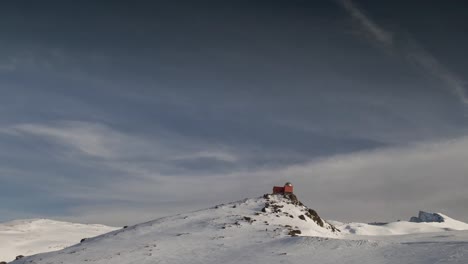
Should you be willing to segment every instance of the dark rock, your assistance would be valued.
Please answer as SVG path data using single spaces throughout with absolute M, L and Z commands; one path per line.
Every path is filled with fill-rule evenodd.
M 124 226 L 123 229 L 129 228 L 128 227 L 128 226 Z
M 23 255 L 19 255 L 17 256 L 16 256 L 15 260 L 18 260 L 24 258 L 24 256 Z
M 7 262 L 1 261 L 0 264 L 7 264 Z
M 389 223 L 387 222 L 372 222 L 367 224 L 370 224 L 368 225 L 381 226 L 386 225 Z
M 325 226 L 325 224 L 324 220 L 320 217 L 316 211 L 312 209 L 308 209 L 307 213 L 306 211 L 306 216 L 307 216 L 320 226 L 323 227 Z M 341 232 L 340 230 L 333 225 L 329 223 L 327 223 L 330 227 L 329 229 L 333 231 L 334 232 Z
M 308 209 L 307 213 L 306 214 L 307 216 L 320 226 L 323 227 L 324 225 L 324 223 L 320 216 L 318 215 L 316 211 L 312 209 Z
M 418 217 L 411 217 L 410 222 L 414 222 L 418 223 L 423 222 L 437 222 L 439 223 L 444 222 L 445 219 L 440 215 L 436 213 L 432 213 L 421 211 L 420 211 L 418 215 Z
M 87 238 L 84 238 L 80 240 L 80 244 L 81 243 L 85 242 Z
M 270 205 L 274 213 L 278 213 L 283 211 L 279 208 L 283 208 L 284 207 L 283 205 L 279 205 L 275 203 L 271 203 L 273 204 L 268 204 L 268 208 Z
M 284 197 L 287 201 L 281 201 L 290 204 L 291 204 L 296 206 L 304 212 L 304 214 L 299 216 L 299 219 L 306 221 L 309 221 L 305 218 L 308 218 L 315 222 L 316 224 L 333 232 L 341 232 L 339 229 L 324 220 L 319 216 L 315 210 L 307 208 L 297 197 L 294 193 L 286 193 L 282 194 L 275 194 L 280 195 Z M 285 206 L 278 203 L 274 200 L 268 199 L 272 196 L 268 195 L 264 195 L 264 198 L 267 199 L 264 207 L 260 210 L 264 213 L 271 213 L 278 217 L 281 213 L 281 215 L 289 216 L 291 219 L 295 217 L 286 212 L 283 212 L 281 208 Z
M 302 202 L 300 202 L 295 194 L 291 193 L 286 193 L 285 192 L 284 197 L 290 200 L 292 204 L 297 205 L 303 206 Z
M 288 235 L 293 236 L 298 236 L 296 235 L 301 234 L 301 231 L 300 230 L 290 230 L 288 234 Z
M 244 216 L 244 218 L 243 216 L 244 220 L 250 223 L 252 223 L 257 220 L 251 218 L 251 217 Z

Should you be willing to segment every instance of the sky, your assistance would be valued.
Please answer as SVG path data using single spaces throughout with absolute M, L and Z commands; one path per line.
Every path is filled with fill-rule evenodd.
M 463 221 L 468 221 L 468 96 L 466 50 L 468 42 L 467 4 L 461 1 L 367 1 L 362 0 L 286 1 L 67 1 L 19 1 L 0 2 L 0 171 L 0 222 L 21 218 L 48 218 L 87 223 L 126 225 L 183 212 L 192 211 L 271 192 L 272 186 L 291 181 L 300 200 L 327 219 L 364 222 L 406 220 L 421 210 L 440 212 Z

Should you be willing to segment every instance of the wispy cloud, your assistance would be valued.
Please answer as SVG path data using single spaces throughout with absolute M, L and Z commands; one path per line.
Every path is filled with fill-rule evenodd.
M 206 151 L 201 151 L 189 154 L 184 154 L 177 156 L 172 159 L 177 160 L 181 160 L 194 159 L 203 158 L 221 160 L 219 161 L 233 162 L 237 161 L 238 157 L 233 154 L 228 152 L 224 152 L 221 150 L 214 150 L 212 151 L 208 150 L 204 150 Z
M 44 138 L 54 143 L 69 147 L 73 151 L 96 158 L 121 161 L 127 159 L 142 157 L 153 159 L 175 160 L 188 159 L 196 159 L 200 158 L 215 159 L 230 162 L 235 162 L 237 158 L 235 154 L 227 150 L 222 146 L 207 146 L 192 140 L 189 145 L 187 139 L 181 138 L 177 138 L 177 136 L 159 135 L 153 138 L 147 138 L 140 136 L 125 134 L 103 124 L 75 121 L 61 121 L 56 123 L 42 124 L 30 123 L 13 125 L 8 127 L 3 128 L 0 132 L 18 135 L 26 135 Z
M 391 32 L 387 31 L 381 27 L 377 24 L 350 0 L 340 0 L 341 4 L 354 19 L 356 19 L 365 31 L 370 34 L 370 37 L 379 42 L 386 45 L 393 45 L 393 35 Z
M 63 122 L 52 124 L 23 124 L 10 127 L 2 132 L 24 137 L 37 137 L 68 146 L 82 155 L 74 156 L 70 163 L 88 163 L 104 181 L 88 183 L 82 180 L 42 176 L 40 183 L 50 181 L 45 187 L 42 183 L 41 190 L 58 199 L 80 201 L 67 208 L 67 219 L 116 224 L 114 225 L 133 223 L 178 212 L 193 210 L 247 197 L 258 196 L 269 191 L 272 184 L 280 184 L 284 181 L 293 181 L 301 200 L 314 207 L 326 217 L 341 220 L 369 220 L 369 210 L 376 220 L 392 220 L 408 217 L 421 209 L 444 211 L 450 215 L 467 220 L 468 216 L 462 209 L 467 199 L 465 181 L 468 165 L 465 160 L 468 155 L 468 138 L 462 137 L 453 140 L 423 143 L 404 147 L 388 148 L 372 151 L 338 155 L 293 165 L 257 167 L 248 169 L 239 166 L 227 172 L 212 172 L 206 175 L 196 175 L 194 171 L 186 170 L 168 174 L 155 160 L 165 156 L 162 163 L 169 165 L 172 159 L 209 158 L 242 162 L 238 154 L 207 146 L 203 150 L 195 141 L 189 148 L 180 148 L 176 145 L 164 146 L 156 152 L 147 152 L 159 144 L 154 141 L 122 132 L 105 125 L 85 122 Z M 132 158 L 145 155 L 147 162 Z M 186 141 L 181 145 L 191 145 Z M 127 152 L 125 157 L 120 151 Z
M 122 135 L 115 133 L 112 131 L 101 125 L 89 123 L 77 122 L 60 122 L 62 123 L 52 125 L 36 124 L 21 124 L 12 126 L 5 129 L 2 131 L 12 134 L 24 134 L 46 138 L 57 143 L 69 146 L 78 151 L 91 156 L 103 158 L 112 158 L 117 154 L 112 150 L 113 146 L 113 141 L 117 141 L 121 140 Z
M 394 40 L 394 33 L 387 30 L 377 23 L 361 9 L 351 0 L 339 0 L 342 6 L 359 24 L 365 33 L 369 36 L 371 40 L 383 45 L 385 48 L 395 52 L 401 53 L 407 60 L 424 71 L 428 74 L 433 76 L 444 82 L 446 87 L 464 104 L 468 105 L 468 98 L 466 90 L 466 82 L 442 64 L 431 54 L 419 45 L 416 41 L 411 38 L 404 40 L 401 46 L 397 45 Z
M 180 169 L 178 162 L 185 161 L 200 162 L 207 167 L 220 161 L 224 163 L 235 163 L 240 162 L 238 154 L 224 146 L 209 144 L 192 139 L 160 134 L 149 137 L 122 132 L 107 125 L 87 122 L 66 121 L 47 123 L 31 123 L 12 125 L 0 129 L 0 133 L 26 140 L 38 141 L 44 141 L 61 147 L 49 149 L 48 154 L 53 154 L 46 158 L 64 160 L 67 167 L 65 175 L 47 174 L 49 170 L 58 170 L 61 166 L 59 162 L 56 168 L 46 168 L 33 173 L 28 169 L 17 168 L 14 174 L 8 178 L 20 177 L 22 182 L 28 181 L 30 186 L 59 199 L 78 201 L 82 206 L 87 207 L 89 203 L 114 207 L 122 203 L 126 206 L 133 207 L 137 204 L 144 204 L 152 201 L 150 208 L 160 208 L 168 203 L 184 200 L 188 197 L 195 202 L 207 199 L 213 201 L 227 188 L 219 188 L 206 194 L 206 188 L 194 188 L 203 184 L 210 184 L 202 179 L 219 177 L 208 170 L 205 176 L 196 177 L 196 168 L 190 171 Z M 75 176 L 83 173 L 96 179 L 90 182 Z M 156 214 L 151 215 L 156 216 L 177 210 L 167 208 Z M 4 167 L 0 172 L 1 177 L 7 177 L 8 171 Z M 47 185 L 34 186 L 43 181 L 50 181 Z M 149 214 L 143 214 L 136 219 L 145 220 L 144 216 Z M 179 192 L 185 194 L 182 196 L 174 195 Z M 82 173 L 83 166 L 87 169 Z M 36 178 L 43 179 L 37 182 Z
M 156 181 L 128 181 L 109 184 L 103 192 L 107 195 L 118 194 L 122 197 L 130 197 L 134 204 L 143 204 L 155 201 L 140 208 L 122 204 L 123 210 L 138 211 L 144 212 L 146 208 L 158 208 L 157 216 L 187 210 L 193 210 L 247 197 L 254 197 L 270 191 L 272 184 L 280 184 L 284 181 L 292 181 L 301 200 L 314 207 L 326 217 L 347 221 L 386 220 L 406 219 L 419 210 L 427 210 L 442 211 L 462 220 L 468 219 L 468 215 L 464 211 L 464 202 L 468 201 L 465 180 L 468 169 L 465 159 L 468 154 L 468 138 L 463 137 L 453 140 L 423 143 L 406 147 L 390 148 L 373 151 L 339 155 L 323 159 L 312 160 L 306 163 L 285 166 L 281 168 L 259 168 L 248 170 L 239 170 L 207 177 L 191 177 L 190 172 L 172 177 L 158 176 Z M 84 217 L 86 208 L 77 208 Z M 97 216 L 95 207 L 92 212 Z M 117 212 L 107 212 L 116 215 Z
M 466 81 L 448 69 L 443 65 L 432 55 L 414 41 L 408 41 L 408 44 L 404 47 L 407 58 L 416 65 L 420 67 L 430 74 L 437 77 L 446 83 L 447 87 L 449 87 L 454 94 L 459 98 L 462 103 L 468 104 L 468 98 L 466 90 Z
M 455 139 L 415 144 L 403 147 L 384 148 L 372 151 L 365 151 L 333 156 L 325 158 L 312 160 L 305 163 L 287 166 L 277 170 L 267 169 L 238 174 L 240 180 L 256 179 L 252 184 L 257 188 L 286 180 L 294 182 L 301 199 L 311 206 L 315 207 L 327 217 L 346 221 L 387 220 L 406 219 L 418 210 L 441 211 L 460 219 L 467 220 L 468 216 L 464 209 L 464 203 L 468 202 L 468 196 L 465 191 L 466 187 L 465 179 L 468 168 L 465 158 L 468 154 L 468 137 L 461 137 Z

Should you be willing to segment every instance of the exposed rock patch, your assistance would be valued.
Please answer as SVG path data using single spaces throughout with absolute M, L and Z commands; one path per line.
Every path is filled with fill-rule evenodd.
M 428 212 L 420 211 L 418 215 L 418 217 L 411 217 L 410 222 L 414 222 L 418 223 L 425 222 L 436 222 L 440 223 L 444 222 L 444 218 L 440 215 L 436 213 L 430 213 Z
M 288 213 L 281 210 L 284 206 L 277 203 L 272 197 L 277 196 L 286 198 L 286 203 L 294 205 L 300 208 L 303 214 L 298 216 L 298 218 L 306 222 L 308 217 L 310 219 L 314 222 L 319 226 L 330 230 L 333 232 L 340 232 L 340 230 L 331 224 L 322 219 L 315 210 L 308 208 L 299 200 L 295 194 L 291 193 L 286 193 L 284 194 L 266 194 L 262 197 L 266 200 L 265 205 L 261 210 L 261 212 L 266 213 L 275 213 L 277 217 L 279 217 L 278 213 L 282 212 L 286 216 L 291 217 L 289 218 L 294 218 L 294 216 Z
M 290 230 L 288 234 L 288 235 L 293 236 L 297 236 L 302 233 L 301 230 Z
M 306 214 L 306 215 L 320 226 L 322 227 L 324 226 L 324 222 L 323 221 L 320 217 L 315 210 L 311 209 L 308 209 L 307 213 Z

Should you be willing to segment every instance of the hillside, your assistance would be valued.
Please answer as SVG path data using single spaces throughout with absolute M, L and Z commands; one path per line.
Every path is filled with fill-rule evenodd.
M 451 218 L 440 213 L 429 213 L 420 211 L 419 216 L 427 221 L 416 221 L 420 217 L 413 217 L 408 221 L 400 221 L 380 224 L 350 223 L 345 224 L 341 223 L 335 223 L 345 234 L 351 234 L 371 236 L 405 235 L 410 234 L 428 233 L 461 230 L 468 230 L 468 224 Z M 434 220 L 430 221 L 426 219 L 437 219 L 437 221 Z M 428 218 L 429 215 L 434 218 Z
M 80 242 L 81 239 L 87 237 L 93 237 L 115 230 L 116 228 L 100 225 L 89 225 L 63 222 L 45 219 L 31 219 L 27 220 L 20 220 L 4 223 L 0 223 L 0 261 L 10 261 L 19 255 L 31 255 L 43 252 L 56 251 Z
M 221 205 L 208 209 L 169 217 L 115 231 L 92 239 L 88 239 L 82 243 L 56 253 L 44 254 L 21 260 L 13 263 L 28 263 L 32 260 L 36 263 L 81 263 L 85 262 L 106 263 L 112 259 L 118 259 L 120 263 L 142 263 L 164 259 L 169 263 L 177 257 L 177 263 L 188 263 L 188 258 L 198 257 L 203 259 L 226 253 L 226 250 L 248 250 L 248 245 L 294 236 L 340 237 L 340 232 L 333 226 L 322 219 L 312 210 L 306 207 L 291 194 L 286 196 L 272 195 Z
M 110 263 L 129 264 L 178 263 L 182 264 L 257 263 L 349 263 L 364 264 L 387 263 L 468 263 L 468 231 L 447 231 L 436 233 L 418 233 L 396 236 L 383 236 L 375 233 L 370 236 L 357 235 L 345 230 L 341 230 L 323 219 L 314 211 L 306 207 L 292 195 L 265 195 L 265 196 L 217 206 L 207 209 L 163 218 L 111 232 L 94 238 L 88 239 L 81 243 L 62 250 L 28 257 L 12 262 L 16 264 L 72 264 L 85 263 L 106 264 Z M 410 223 L 416 225 L 425 226 L 429 223 Z

